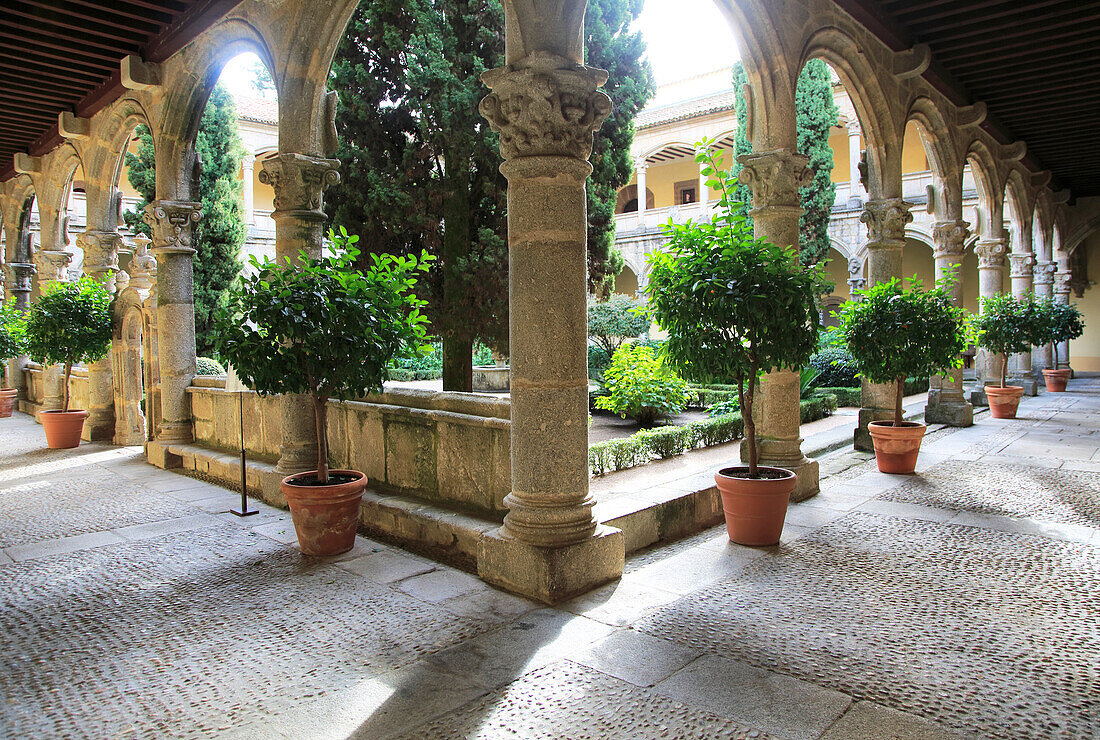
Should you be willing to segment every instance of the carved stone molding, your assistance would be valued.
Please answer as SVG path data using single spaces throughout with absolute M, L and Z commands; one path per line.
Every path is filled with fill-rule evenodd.
M 849 259 L 848 268 L 849 276 L 847 282 L 850 288 L 850 292 L 854 301 L 859 299 L 855 295 L 855 291 L 866 288 L 866 280 L 863 276 L 863 261 L 855 258 Z
M 969 223 L 961 221 L 936 222 L 933 227 L 933 239 L 935 244 L 934 259 L 960 260 L 966 253 L 966 241 L 969 236 Z
M 1033 273 L 1033 266 L 1035 262 L 1035 256 L 1030 253 L 1020 253 L 1019 252 L 1009 254 L 1010 266 L 1010 277 L 1015 278 L 1024 278 L 1031 277 Z
M 991 269 L 1004 267 L 1006 260 L 1006 255 L 1007 249 L 1004 239 L 987 239 L 978 242 L 975 249 L 979 262 L 979 268 L 984 268 Z
M 802 207 L 798 189 L 806 184 L 813 175 L 808 168 L 808 156 L 786 149 L 777 149 L 737 156 L 737 161 L 743 166 L 738 179 L 752 189 L 754 210 L 772 207 Z
M 134 237 L 134 251 L 130 264 L 131 286 L 140 291 L 147 291 L 156 285 L 157 264 L 156 259 L 149 250 L 151 242 L 149 238 L 139 234 Z
M 201 203 L 196 202 L 157 200 L 146 206 L 143 221 L 151 226 L 152 234 L 152 250 L 156 253 L 193 255 L 196 251 L 193 245 L 194 239 L 194 228 L 202 218 Z
M 117 231 L 101 231 L 89 230 L 77 236 L 77 245 L 84 251 L 83 268 L 85 273 L 95 276 L 103 275 L 118 270 L 118 254 L 122 236 Z
M 867 224 L 869 233 L 869 248 L 896 248 L 904 244 L 906 225 L 913 221 L 913 215 L 909 212 L 914 205 L 899 198 L 868 201 L 860 217 L 860 221 Z
M 33 258 L 37 273 L 39 285 L 44 286 L 56 283 L 63 283 L 68 281 L 68 273 L 67 268 L 73 257 L 70 253 L 62 251 L 44 250 L 37 250 Z
M 32 280 L 36 272 L 35 265 L 28 263 L 4 263 L 5 284 L 10 292 L 15 293 L 30 293 L 32 289 Z
M 1068 272 L 1058 272 L 1055 276 L 1055 282 L 1053 291 L 1059 303 L 1068 303 L 1068 298 L 1071 291 L 1072 274 Z
M 481 80 L 493 91 L 481 101 L 479 111 L 500 135 L 500 151 L 504 159 L 532 156 L 563 156 L 586 160 L 591 154 L 594 134 L 612 110 L 611 99 L 598 88 L 606 82 L 608 75 L 606 71 L 579 65 L 550 52 L 538 51 L 510 65 L 486 71 Z
M 1034 267 L 1034 276 L 1033 280 L 1035 285 L 1052 285 L 1055 281 L 1055 275 L 1057 271 L 1057 263 L 1052 261 L 1038 261 Z
M 261 161 L 260 181 L 271 186 L 274 191 L 275 218 L 281 213 L 292 212 L 299 216 L 324 218 L 323 203 L 323 192 L 326 187 L 340 183 L 339 160 L 314 157 L 293 153 L 286 153 Z

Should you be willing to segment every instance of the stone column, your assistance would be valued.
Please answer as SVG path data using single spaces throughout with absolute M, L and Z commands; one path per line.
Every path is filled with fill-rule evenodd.
M 255 155 L 248 153 L 242 158 L 243 189 L 244 223 L 250 227 L 254 224 L 254 173 Z
M 194 228 L 202 217 L 201 202 L 158 200 L 146 206 L 144 220 L 152 229 L 152 251 L 156 257 L 158 297 L 157 317 L 160 375 L 161 420 L 154 439 L 147 448 L 150 461 L 165 468 L 173 458 L 166 453 L 170 444 L 190 443 L 193 439 L 192 419 L 187 391 L 196 372 L 196 350 L 192 259 L 196 251 L 193 246 Z
M 703 174 L 703 170 L 707 165 L 703 163 L 699 163 L 699 170 L 698 180 L 699 198 L 701 213 L 705 213 L 709 202 L 709 188 L 707 184 L 708 177 Z
M 1009 254 L 1012 292 L 1015 297 L 1023 297 L 1032 292 L 1032 280 L 1035 257 L 1030 251 L 1014 251 Z M 1037 384 L 1031 368 L 1031 350 L 1025 352 L 1014 354 L 1010 360 L 1009 371 L 1009 383 L 1023 387 L 1025 395 L 1033 396 L 1037 395 Z M 1029 239 L 1025 236 L 1020 247 L 1030 247 Z
M 859 176 L 859 164 L 861 160 L 861 128 L 858 120 L 853 119 L 847 126 L 849 151 L 850 187 L 849 204 L 856 205 L 857 200 L 861 202 L 867 198 Z
M 56 285 L 68 282 L 67 268 L 72 259 L 72 254 L 63 251 L 40 249 L 35 251 L 32 257 L 35 265 L 40 296 L 51 289 Z M 41 400 L 38 411 L 53 410 L 63 409 L 63 397 L 64 369 L 62 365 L 44 365 L 42 370 L 44 396 Z
M 979 298 L 987 298 L 1003 292 L 1003 273 L 1006 260 L 1006 239 L 1002 238 L 983 239 L 976 244 L 976 251 L 978 258 L 979 280 Z M 988 402 L 985 397 L 984 386 L 989 383 L 999 383 L 1002 356 L 990 353 L 985 350 L 979 350 L 976 364 L 979 378 L 979 388 L 971 394 L 971 402 L 976 406 L 987 406 Z
M 36 271 L 35 265 L 30 263 L 10 262 L 3 265 L 6 299 L 14 298 L 15 308 L 24 312 L 29 308 L 32 289 L 32 280 Z M 17 403 L 27 400 L 26 379 L 24 369 L 28 359 L 25 355 L 8 360 L 8 384 L 17 390 Z
M 912 205 L 899 197 L 867 201 L 860 220 L 867 224 L 869 233 L 867 271 L 867 283 L 872 286 L 901 277 L 905 226 L 914 219 L 910 211 Z M 862 381 L 862 402 L 853 439 L 855 450 L 873 451 L 873 445 L 868 428 L 870 421 L 893 420 L 896 387 L 893 383 L 875 384 Z
M 1071 274 L 1068 272 L 1057 272 L 1053 292 L 1055 301 L 1060 304 L 1068 304 L 1070 301 L 1070 295 L 1071 291 L 1070 282 L 1072 278 Z M 1055 359 L 1057 368 L 1070 368 L 1069 341 L 1058 342 L 1056 349 L 1057 355 Z
M 792 470 L 797 476 L 796 487 L 791 497 L 791 501 L 801 501 L 813 496 L 819 491 L 819 473 L 817 461 L 809 459 L 802 453 L 800 431 L 800 377 L 798 371 L 780 370 L 765 375 L 754 405 L 754 416 L 757 420 L 757 439 L 761 464 Z M 799 235 L 799 218 L 803 212 L 800 202 L 799 188 L 808 176 L 807 156 L 785 149 L 777 149 L 738 156 L 738 161 L 743 167 L 739 178 L 753 190 L 753 208 L 751 212 L 756 236 L 781 246 L 792 246 L 797 252 Z M 748 450 L 744 440 L 741 446 L 741 460 L 748 461 Z
M 322 250 L 325 214 L 323 210 L 323 192 L 326 187 L 339 182 L 338 160 L 314 157 L 293 153 L 285 153 L 263 161 L 259 179 L 274 189 L 274 210 L 272 217 L 276 223 L 276 257 L 280 262 L 287 258 L 295 261 L 303 250 L 311 257 L 319 257 Z M 316 469 L 318 449 L 312 401 L 308 395 L 289 394 L 282 397 L 282 440 L 279 459 L 273 474 L 264 479 L 264 499 L 277 503 L 283 503 L 278 481 L 289 475 Z
M 586 184 L 593 134 L 610 112 L 611 100 L 598 89 L 607 79 L 607 72 L 583 66 L 548 51 L 535 51 L 505 67 L 487 71 L 481 79 L 492 89 L 479 108 L 500 136 L 501 170 L 508 181 L 508 229 L 510 268 L 511 448 L 512 491 L 504 500 L 509 509 L 502 527 L 485 535 L 479 543 L 478 568 L 481 578 L 508 590 L 551 604 L 620 577 L 624 563 L 624 543 L 621 531 L 596 524 L 589 495 L 586 276 Z
M 82 437 L 88 440 L 113 440 L 115 423 L 112 361 L 108 358 L 88 364 L 88 416 L 85 421 Z M 105 285 L 110 292 L 114 293 L 116 280 L 115 275 L 118 269 L 118 255 L 121 244 L 121 235 L 115 230 L 98 231 L 89 229 L 77 237 L 77 245 L 84 251 L 83 272 Z
M 637 200 L 638 204 L 637 215 L 639 228 L 644 228 L 645 224 L 644 219 L 647 206 L 647 187 L 646 178 L 648 165 L 644 158 L 639 158 L 634 164 L 637 175 Z
M 1039 260 L 1034 267 L 1033 282 L 1035 295 L 1040 298 L 1051 298 L 1054 294 L 1055 275 L 1057 271 L 1057 263 L 1050 260 Z M 1037 374 L 1044 369 L 1053 369 L 1053 357 L 1050 343 L 1045 343 L 1044 345 L 1033 350 L 1033 369 Z
M 925 422 L 960 427 L 973 425 L 973 406 L 964 398 L 962 368 L 960 367 L 950 375 L 938 375 L 930 378 L 930 389 L 925 411 Z M 956 277 L 950 288 L 953 303 L 957 307 L 961 307 L 963 298 L 962 263 L 966 250 L 966 241 L 969 235 L 967 222 L 961 220 L 937 222 L 932 229 L 935 246 L 934 255 L 937 281 L 943 278 L 950 270 Z

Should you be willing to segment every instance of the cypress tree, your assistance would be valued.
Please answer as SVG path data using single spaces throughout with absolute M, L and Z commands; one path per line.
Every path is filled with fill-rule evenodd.
M 246 227 L 243 221 L 242 186 L 240 172 L 243 149 L 238 130 L 236 109 L 231 94 L 220 84 L 213 89 L 203 113 L 196 141 L 196 149 L 201 158 L 202 170 L 197 187 L 198 200 L 202 203 L 203 218 L 196 229 L 195 245 L 196 253 L 193 258 L 196 344 L 199 356 L 213 352 L 213 313 L 225 299 L 225 291 L 243 267 L 239 255 L 246 236 Z M 141 222 L 144 207 L 155 198 L 155 176 L 152 138 L 147 128 L 141 125 L 137 130 L 139 141 L 137 154 L 127 152 L 128 181 L 142 195 L 137 210 L 123 214 L 127 225 L 142 233 L 149 233 L 148 225 Z
M 799 255 L 803 264 L 815 264 L 825 257 L 829 248 L 828 227 L 835 198 L 835 185 L 830 178 L 834 162 L 829 140 L 831 129 L 838 121 L 838 110 L 833 99 L 831 73 L 826 63 L 819 59 L 809 60 L 800 73 L 796 89 L 796 130 L 798 151 L 808 156 L 812 179 L 806 187 L 800 188 L 800 198 L 804 212 L 800 219 Z M 737 125 L 735 149 L 736 155 L 752 153 L 752 146 L 747 137 L 747 103 L 742 93 L 747 77 L 743 65 L 739 62 L 734 66 L 733 83 L 737 92 L 736 101 Z M 748 212 L 752 201 L 751 189 L 739 183 L 735 192 Z M 734 174 L 740 173 L 741 165 L 731 167 Z
M 633 171 L 630 149 L 635 135 L 634 120 L 637 114 L 654 95 L 656 90 L 651 67 L 644 57 L 645 43 L 640 32 L 630 32 L 630 25 L 642 11 L 644 0 L 589 0 L 585 16 L 586 65 L 609 71 L 609 80 L 603 89 L 613 101 L 613 111 L 595 136 L 592 157 L 593 171 L 587 182 L 588 242 L 588 268 L 589 290 L 598 295 L 607 295 L 615 277 L 623 270 L 624 260 L 615 245 L 614 211 L 618 192 L 631 178 Z

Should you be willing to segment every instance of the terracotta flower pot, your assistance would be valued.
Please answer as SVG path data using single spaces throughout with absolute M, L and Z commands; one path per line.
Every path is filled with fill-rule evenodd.
M 281 490 L 288 502 L 300 547 L 304 554 L 316 556 L 327 556 L 336 555 L 349 551 L 353 546 L 359 520 L 359 510 L 360 502 L 367 480 L 362 472 L 351 470 L 329 470 L 330 479 L 341 481 L 330 485 L 303 485 L 299 481 L 317 473 L 313 471 L 291 475 L 281 480 Z
M 39 420 L 43 427 L 46 437 L 48 447 L 52 449 L 66 449 L 78 447 L 84 422 L 88 414 L 86 410 L 72 410 L 67 412 L 56 410 L 40 411 Z
M 893 474 L 909 474 L 914 472 L 922 440 L 927 428 L 925 424 L 917 422 L 903 422 L 897 427 L 893 421 L 873 421 L 868 424 L 869 433 L 872 437 L 878 469 L 882 472 Z
M 11 416 L 15 405 L 17 394 L 17 389 L 11 388 L 0 388 L 0 418 Z
M 1065 392 L 1068 381 L 1070 377 L 1070 370 L 1066 369 L 1052 370 L 1045 369 L 1042 371 L 1044 378 L 1047 391 L 1052 392 Z
M 734 543 L 751 546 L 769 546 L 779 543 L 789 499 L 797 480 L 795 473 L 785 469 L 760 466 L 757 470 L 778 476 L 774 478 L 751 479 L 739 476 L 748 475 L 748 467 L 737 467 L 725 468 L 715 474 L 715 480 L 721 496 L 729 537 Z
M 985 391 L 989 404 L 991 414 L 993 418 L 1016 419 L 1017 408 L 1023 393 L 1023 388 L 1018 386 L 986 386 Z

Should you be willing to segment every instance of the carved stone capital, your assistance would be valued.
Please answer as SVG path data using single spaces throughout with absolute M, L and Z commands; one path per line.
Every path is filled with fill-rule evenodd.
M 194 245 L 194 229 L 203 216 L 200 202 L 157 200 L 146 206 L 143 221 L 151 226 L 152 234 L 152 248 L 154 253 L 194 255 L 195 251 Z
M 752 189 L 754 211 L 771 207 L 802 207 L 798 189 L 806 184 L 811 176 L 808 166 L 808 156 L 786 149 L 776 149 L 737 156 L 737 160 L 742 166 L 738 179 Z
M 1055 281 L 1055 277 L 1057 270 L 1057 263 L 1052 261 L 1038 261 L 1034 267 L 1034 275 L 1033 280 L 1035 285 L 1053 285 Z
M 134 237 L 134 251 L 130 264 L 131 285 L 139 291 L 151 290 L 156 284 L 157 266 L 156 257 L 148 250 L 152 240 L 140 234 Z
M 888 199 L 868 200 L 859 219 L 868 225 L 869 237 L 868 248 L 896 248 L 904 245 L 906 225 L 914 220 L 910 211 L 913 205 L 900 198 Z
M 594 132 L 598 130 L 612 109 L 611 99 L 598 88 L 606 82 L 608 75 L 606 71 L 580 65 L 549 52 L 539 51 L 507 66 L 486 71 L 481 80 L 493 91 L 481 101 L 479 109 L 494 131 L 500 133 L 500 151 L 505 160 L 531 156 L 562 156 L 587 160 L 592 150 Z
M 63 283 L 68 281 L 68 275 L 67 268 L 73 257 L 70 253 L 62 251 L 44 250 L 37 250 L 33 258 L 37 273 L 39 285 L 43 287 L 56 283 Z
M 1055 295 L 1057 302 L 1062 303 L 1068 303 L 1072 288 L 1071 284 L 1072 280 L 1072 274 L 1068 272 L 1058 272 L 1055 276 L 1054 287 L 1053 291 Z
M 935 244 L 934 259 L 956 260 L 961 259 L 966 252 L 966 241 L 969 236 L 969 224 L 964 221 L 958 221 L 936 222 L 933 227 L 933 239 Z
M 975 248 L 979 262 L 979 268 L 984 268 L 991 269 L 1004 267 L 1006 260 L 1006 255 L 1007 249 L 1004 239 L 986 239 L 978 242 Z
M 118 255 L 121 243 L 121 235 L 115 231 L 104 231 L 88 230 L 78 236 L 76 242 L 84 253 L 83 268 L 85 273 L 95 276 L 103 275 L 118 269 Z
M 1031 277 L 1033 273 L 1033 266 L 1035 262 L 1035 256 L 1030 253 L 1025 253 L 1018 252 L 1009 254 L 1010 266 L 1010 277 L 1015 278 L 1024 278 Z
M 4 263 L 5 284 L 10 292 L 15 293 L 30 293 L 32 289 L 32 279 L 36 272 L 35 265 L 28 263 Z
M 271 186 L 274 191 L 275 218 L 284 213 L 291 212 L 295 215 L 323 219 L 323 192 L 326 187 L 340 183 L 339 160 L 314 157 L 293 153 L 286 153 L 261 161 L 260 181 Z

